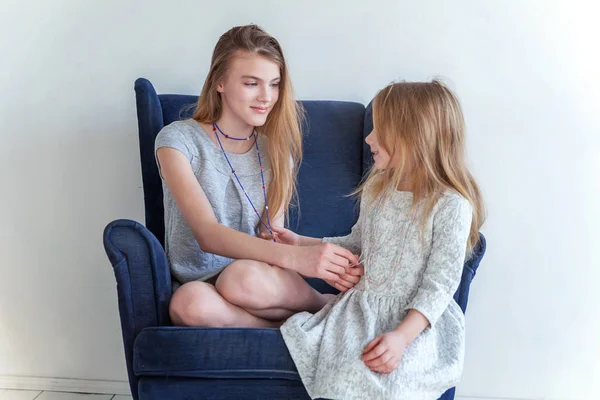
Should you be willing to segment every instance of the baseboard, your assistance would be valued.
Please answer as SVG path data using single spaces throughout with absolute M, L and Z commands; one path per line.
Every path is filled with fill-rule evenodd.
M 96 380 L 75 379 L 61 378 L 35 377 L 17 376 L 0 376 L 0 389 L 7 389 L 49 391 L 108 394 L 131 395 L 128 382 L 122 381 Z

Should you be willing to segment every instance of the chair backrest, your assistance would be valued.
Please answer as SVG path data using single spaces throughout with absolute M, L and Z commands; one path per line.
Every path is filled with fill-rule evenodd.
M 368 160 L 364 144 L 365 107 L 358 103 L 335 101 L 301 101 L 306 113 L 303 144 L 304 148 L 303 160 L 298 177 L 298 205 L 291 207 L 289 226 L 301 234 L 316 236 L 343 235 L 348 232 L 356 220 L 358 212 L 355 199 L 346 197 L 359 183 L 365 168 L 363 159 Z M 140 78 L 135 83 L 139 133 L 139 140 L 144 192 L 146 227 L 164 244 L 164 214 L 162 185 L 155 160 L 154 143 L 156 136 L 163 127 L 174 121 L 191 117 L 198 97 L 189 95 L 158 94 L 148 79 Z

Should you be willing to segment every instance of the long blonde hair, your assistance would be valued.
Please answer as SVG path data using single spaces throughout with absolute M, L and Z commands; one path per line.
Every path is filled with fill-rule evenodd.
M 485 220 L 485 208 L 480 190 L 467 165 L 465 150 L 465 126 L 463 114 L 457 97 L 441 82 L 435 80 L 431 82 L 404 82 L 392 83 L 380 91 L 372 101 L 373 123 L 379 145 L 400 165 L 380 171 L 373 168 L 363 183 L 355 193 L 360 193 L 369 202 L 378 197 L 387 188 L 397 188 L 408 179 L 413 193 L 413 208 L 423 200 L 423 210 L 421 222 L 422 230 L 438 199 L 448 190 L 454 190 L 466 198 L 472 206 L 473 214 L 467 249 L 469 254 L 479 240 L 479 230 Z
M 246 25 L 232 28 L 221 36 L 214 49 L 210 68 L 192 118 L 201 123 L 213 123 L 221 117 L 222 107 L 220 95 L 217 91 L 217 84 L 225 75 L 232 60 L 239 51 L 261 55 L 278 64 L 280 71 L 279 97 L 268 116 L 264 125 L 256 128 L 268 138 L 268 155 L 271 167 L 272 176 L 267 193 L 267 201 L 271 220 L 282 213 L 287 217 L 290 203 L 296 192 L 296 176 L 302 157 L 302 142 L 301 125 L 304 114 L 302 108 L 295 100 L 292 86 L 282 49 L 277 40 L 257 25 Z

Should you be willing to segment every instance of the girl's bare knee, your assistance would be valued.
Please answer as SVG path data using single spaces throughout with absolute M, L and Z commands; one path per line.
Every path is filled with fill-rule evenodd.
M 266 264 L 249 260 L 236 260 L 223 271 L 216 282 L 216 289 L 223 298 L 233 304 L 243 307 L 258 309 L 272 307 L 272 303 L 274 292 L 273 283 L 268 270 L 271 267 Z
M 217 310 L 221 308 L 218 303 L 220 301 L 219 296 L 212 285 L 202 282 L 190 282 L 183 285 L 174 293 L 170 303 L 170 314 L 172 322 L 176 325 L 185 326 L 195 326 L 218 327 L 226 325 L 226 321 L 223 320 L 224 315 Z

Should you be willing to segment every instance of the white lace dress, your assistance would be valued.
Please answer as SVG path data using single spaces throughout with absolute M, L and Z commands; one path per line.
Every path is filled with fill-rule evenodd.
M 447 193 L 436 203 L 421 237 L 418 214 L 411 210 L 412 193 L 398 191 L 381 196 L 368 207 L 361 205 L 360 217 L 349 236 L 323 239 L 360 254 L 366 272 L 359 283 L 345 294 L 341 294 L 315 315 L 303 312 L 290 317 L 281 328 L 282 335 L 299 372 L 301 378 L 311 398 L 341 399 L 345 400 L 396 399 L 411 400 L 436 399 L 447 389 L 458 384 L 463 368 L 464 344 L 464 315 L 452 297 L 460 282 L 472 216 L 472 209 L 468 201 L 457 193 Z M 361 360 L 362 353 L 367 344 L 378 335 L 394 329 L 400 324 L 409 309 L 416 309 L 430 321 L 430 326 L 407 347 L 399 367 L 389 375 L 372 372 Z

